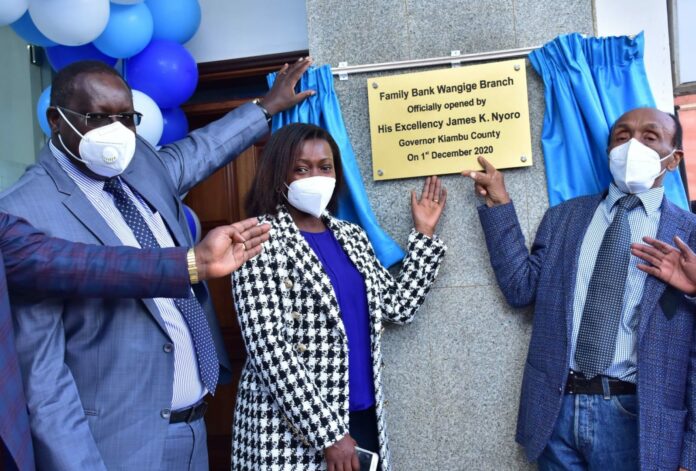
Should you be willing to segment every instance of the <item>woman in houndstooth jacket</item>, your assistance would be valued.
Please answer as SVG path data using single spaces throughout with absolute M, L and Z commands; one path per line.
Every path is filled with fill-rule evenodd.
M 291 124 L 279 130 L 269 140 L 247 199 L 248 212 L 271 224 L 270 239 L 259 256 L 247 262 L 233 276 L 235 303 L 248 356 L 239 385 L 234 421 L 232 470 L 359 470 L 354 445 L 378 452 L 382 471 L 390 470 L 381 379 L 382 363 L 380 341 L 384 329 L 383 322 L 410 323 L 436 276 L 446 247 L 433 233 L 445 204 L 446 192 L 436 177 L 427 177 L 420 200 L 411 192 L 414 228 L 408 239 L 408 253 L 396 279 L 379 263 L 362 228 L 331 216 L 324 208 L 334 211 L 342 179 L 340 156 L 335 140 L 323 129 L 308 124 Z

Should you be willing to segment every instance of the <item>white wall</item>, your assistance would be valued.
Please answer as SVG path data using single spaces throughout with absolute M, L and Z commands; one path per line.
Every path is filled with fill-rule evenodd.
M 645 36 L 645 50 L 644 57 L 647 75 L 658 107 L 664 111 L 674 112 L 670 46 L 667 7 L 667 1 L 649 0 L 595 0 L 596 28 L 596 36 L 635 35 L 644 30 Z
M 305 0 L 199 0 L 202 12 L 201 25 L 195 36 L 185 45 L 199 63 L 302 50 L 308 49 L 306 8 Z
M 694 24 L 696 20 L 696 1 L 692 0 L 676 0 L 674 3 L 675 26 L 678 45 L 677 46 L 677 55 L 676 60 L 678 65 L 677 69 L 678 75 L 676 83 L 680 84 L 690 82 L 696 82 L 696 62 L 694 54 L 696 50 L 696 29 Z

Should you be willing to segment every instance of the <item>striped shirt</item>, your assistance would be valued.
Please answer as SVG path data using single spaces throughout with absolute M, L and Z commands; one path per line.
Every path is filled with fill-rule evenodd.
M 154 298 L 153 300 L 163 320 L 169 335 L 174 345 L 174 378 L 172 404 L 172 411 L 188 407 L 198 402 L 207 392 L 200 378 L 197 359 L 193 342 L 188 326 L 182 315 L 171 298 Z M 51 151 L 63 169 L 76 184 L 125 246 L 140 247 L 131 229 L 114 203 L 112 195 L 104 191 L 104 182 L 90 177 L 77 168 L 75 164 L 49 140 Z M 175 244 L 160 214 L 152 211 L 149 205 L 121 179 L 119 178 L 124 189 L 145 220 L 161 247 L 174 247 Z
M 621 318 L 617 335 L 616 348 L 612 365 L 604 372 L 608 376 L 635 383 L 637 370 L 637 329 L 639 322 L 639 307 L 643 294 L 647 274 L 636 267 L 641 262 L 637 257 L 631 256 L 627 273 Z M 622 192 L 612 183 L 604 200 L 599 204 L 589 225 L 581 246 L 574 297 L 572 338 L 570 367 L 574 370 L 578 370 L 575 360 L 576 345 L 589 284 L 602 240 L 607 229 L 611 223 L 616 212 L 615 203 L 626 194 Z M 636 195 L 641 200 L 642 204 L 628 213 L 628 220 L 631 231 L 631 239 L 632 243 L 641 242 L 644 236 L 655 237 L 661 216 L 661 206 L 664 190 L 661 186 Z

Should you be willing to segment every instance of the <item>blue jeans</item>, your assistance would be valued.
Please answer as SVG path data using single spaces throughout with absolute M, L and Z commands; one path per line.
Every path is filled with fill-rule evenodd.
M 566 394 L 552 435 L 549 442 L 538 460 L 539 471 L 584 470 L 598 470 L 626 471 L 639 469 L 638 427 L 637 420 L 637 395 L 622 395 L 607 397 L 600 395 L 574 395 Z

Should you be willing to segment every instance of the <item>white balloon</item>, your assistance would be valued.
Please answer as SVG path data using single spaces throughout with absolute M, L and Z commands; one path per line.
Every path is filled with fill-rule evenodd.
M 11 24 L 20 18 L 27 10 L 29 2 L 28 0 L 2 0 L 0 3 L 0 26 Z
M 143 117 L 141 123 L 136 127 L 137 133 L 152 145 L 156 147 L 163 133 L 163 119 L 162 114 L 157 104 L 146 94 L 137 90 L 132 90 L 134 107 L 135 111 L 142 113 Z
M 97 38 L 104 30 L 108 22 L 110 9 L 109 0 L 30 0 L 29 11 L 31 18 L 38 30 L 48 38 L 61 45 L 76 46 L 87 44 Z

